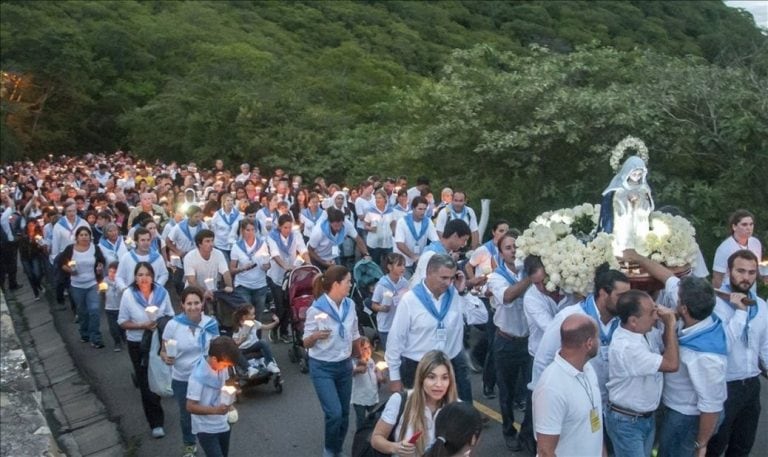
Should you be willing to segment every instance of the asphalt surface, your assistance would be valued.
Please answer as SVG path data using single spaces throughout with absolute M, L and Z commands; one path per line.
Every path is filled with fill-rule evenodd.
M 323 436 L 323 418 L 321 409 L 308 375 L 300 373 L 298 365 L 288 362 L 288 344 L 274 343 L 273 351 L 283 372 L 284 390 L 278 394 L 271 384 L 257 386 L 247 391 L 236 405 L 240 419 L 232 428 L 230 457 L 255 455 L 278 456 L 318 456 L 322 454 Z M 131 381 L 132 370 L 127 351 L 115 353 L 107 329 L 106 321 L 101 322 L 106 349 L 94 349 L 80 341 L 72 311 L 54 306 L 54 317 L 58 328 L 77 365 L 105 404 L 111 419 L 117 421 L 127 448 L 126 455 L 145 457 L 181 455 L 181 435 L 178 423 L 178 409 L 172 398 L 164 399 L 166 438 L 153 440 L 142 412 L 139 393 Z M 502 438 L 498 401 L 482 398 L 480 374 L 472 374 L 475 404 L 492 418 L 482 433 L 476 456 L 506 456 L 525 455 L 508 451 Z M 768 456 L 768 435 L 759 432 L 752 456 Z M 768 430 L 765 410 L 768 406 L 768 382 L 762 379 L 761 402 L 764 406 L 759 430 Z M 350 413 L 351 428 L 345 443 L 345 451 L 349 452 L 354 431 L 354 412 Z M 522 420 L 522 412 L 518 411 L 518 421 Z

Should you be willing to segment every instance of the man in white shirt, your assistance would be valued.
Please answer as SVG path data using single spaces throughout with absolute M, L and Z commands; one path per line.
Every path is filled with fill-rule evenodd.
M 562 345 L 551 364 L 545 369 L 533 393 L 533 417 L 537 443 L 537 453 L 539 457 L 570 456 L 605 456 L 603 446 L 602 401 L 596 375 L 592 366 L 588 361 L 596 356 L 601 345 L 596 324 L 587 315 L 575 314 L 567 317 L 558 328 Z
M 409 276 L 413 275 L 415 268 L 421 254 L 426 247 L 428 242 L 435 242 L 439 241 L 439 237 L 431 220 L 425 217 L 428 204 L 424 197 L 418 196 L 413 199 L 411 206 L 412 212 L 404 216 L 396 222 L 393 251 L 403 255 L 405 259 L 406 270 Z
M 220 251 L 214 249 L 214 233 L 207 229 L 203 229 L 195 235 L 195 242 L 198 248 L 189 252 L 184 258 L 184 273 L 186 282 L 186 286 L 195 286 L 199 287 L 205 291 L 205 298 L 210 300 L 213 299 L 213 291 L 217 290 L 218 276 L 222 275 L 225 285 L 224 292 L 233 292 L 233 286 L 232 277 L 224 256 Z
M 707 448 L 707 456 L 719 456 L 726 450 L 728 456 L 744 456 L 749 455 L 755 440 L 760 413 L 760 360 L 764 367 L 768 366 L 768 308 L 765 301 L 756 296 L 751 290 L 757 278 L 758 259 L 752 251 L 744 249 L 735 252 L 728 259 L 728 283 L 720 287 L 728 293 L 718 295 L 715 312 L 725 325 L 729 342 L 729 351 L 726 375 L 727 387 L 727 399 L 724 406 L 725 416 L 717 433 L 709 442 Z
M 367 248 L 362 238 L 358 234 L 353 224 L 344 218 L 344 213 L 333 207 L 327 209 L 327 214 L 326 218 L 317 224 L 313 230 L 308 243 L 308 250 L 310 258 L 315 265 L 322 269 L 326 269 L 331 266 L 340 262 L 341 251 L 341 247 L 346 237 L 352 238 L 355 242 L 358 248 L 364 257 L 369 257 Z
M 365 180 L 359 185 L 360 193 L 354 202 L 356 217 L 357 217 L 356 226 L 358 234 L 364 238 L 367 234 L 364 222 L 365 216 L 370 207 L 374 205 L 374 199 L 373 195 L 374 187 L 373 182 Z
M 426 275 L 427 266 L 432 256 L 438 254 L 447 254 L 457 259 L 459 250 L 465 246 L 471 234 L 469 227 L 466 222 L 460 219 L 453 219 L 446 224 L 445 230 L 440 236 L 440 241 L 430 243 L 420 256 L 414 273 L 410 280 L 411 288 L 422 281 Z M 467 281 L 470 288 L 485 283 L 487 279 L 484 275 Z
M 438 235 L 441 235 L 445 228 L 446 223 L 451 220 L 458 219 L 464 220 L 470 228 L 471 234 L 471 248 L 474 249 L 479 245 L 480 238 L 478 228 L 478 221 L 476 216 L 474 210 L 466 205 L 466 195 L 464 191 L 458 190 L 453 193 L 452 204 L 447 206 L 439 212 L 435 224 Z
M 618 297 L 617 310 L 621 324 L 616 330 L 610 343 L 608 364 L 609 376 L 607 385 L 609 400 L 605 418 L 607 431 L 617 457 L 646 457 L 651 454 L 655 433 L 655 412 L 660 402 L 663 385 L 663 373 L 677 372 L 679 365 L 679 355 L 674 312 L 667 308 L 657 306 L 645 291 L 631 290 Z M 663 355 L 658 330 L 654 327 L 658 319 L 663 320 Z
M 169 276 L 168 271 L 165 266 L 165 262 L 160 253 L 151 249 L 151 243 L 152 237 L 150 232 L 145 228 L 139 226 L 134 233 L 136 241 L 136 248 L 131 251 L 127 251 L 120 257 L 115 282 L 121 292 L 134 282 L 134 273 L 136 266 L 139 262 L 149 262 L 153 267 L 155 278 L 155 282 L 164 286 L 168 280 Z
M 496 330 L 492 348 L 495 359 L 496 378 L 499 388 L 499 400 L 503 421 L 502 430 L 507 448 L 514 452 L 521 451 L 524 445 L 533 450 L 533 435 L 530 422 L 524 422 L 520 428 L 519 436 L 514 426 L 514 396 L 517 389 L 517 380 L 522 376 L 526 383 L 530 379 L 531 365 L 531 358 L 528 352 L 528 327 L 524 313 L 523 296 L 533 281 L 543 281 L 543 270 L 539 270 L 536 277 L 528 277 L 518 270 L 515 264 L 516 253 L 515 236 L 506 232 L 499 241 L 500 254 L 503 262 L 488 277 L 488 288 L 492 295 L 492 305 L 496 310 L 493 319 Z
M 426 278 L 406 293 L 400 301 L 389 333 L 385 357 L 390 373 L 390 389 L 394 392 L 401 391 L 404 386 L 412 389 L 417 364 L 426 353 L 435 349 L 443 351 L 451 360 L 455 371 L 458 394 L 463 401 L 472 401 L 472 393 L 468 367 L 463 350 L 464 321 L 471 324 L 485 323 L 487 319 L 487 310 L 480 300 L 468 293 L 465 276 L 459 271 L 455 262 L 450 256 L 437 254 L 431 257 L 428 265 Z

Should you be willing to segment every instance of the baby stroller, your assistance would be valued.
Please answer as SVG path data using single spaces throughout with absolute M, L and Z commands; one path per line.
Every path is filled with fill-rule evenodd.
M 291 311 L 290 314 L 291 323 L 292 343 L 289 349 L 289 360 L 293 363 L 299 363 L 299 368 L 302 373 L 306 373 L 309 371 L 308 360 L 308 352 L 303 346 L 302 338 L 303 334 L 307 311 L 314 301 L 312 286 L 313 281 L 316 275 L 320 273 L 319 269 L 312 265 L 305 265 L 296 268 L 289 273 L 287 286 L 288 290 L 287 300 Z
M 384 274 L 381 268 L 373 260 L 362 259 L 355 264 L 352 273 L 353 281 L 353 285 L 350 291 L 350 296 L 355 303 L 358 320 L 361 336 L 366 336 L 375 345 L 378 338 L 376 322 L 371 306 L 371 301 L 373 288 L 379 280 Z
M 239 294 L 232 292 L 214 291 L 214 302 L 213 304 L 214 316 L 218 321 L 220 325 L 220 334 L 228 336 L 232 336 L 233 319 L 233 313 L 238 309 L 245 305 Z M 259 361 L 262 357 L 259 351 L 248 354 L 249 365 L 259 369 L 257 375 L 250 377 L 237 376 L 239 386 L 244 390 L 259 385 L 266 384 L 271 382 L 277 393 L 282 393 L 283 389 L 283 382 L 281 374 L 268 371 Z M 237 374 L 233 366 L 231 374 Z

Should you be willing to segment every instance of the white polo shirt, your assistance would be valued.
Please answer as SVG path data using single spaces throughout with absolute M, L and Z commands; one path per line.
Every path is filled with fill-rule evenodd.
M 334 319 L 329 316 L 322 325 L 331 330 L 331 335 L 326 339 L 318 339 L 314 346 L 309 349 L 309 356 L 317 360 L 329 362 L 338 362 L 347 359 L 351 356 L 352 348 L 352 342 L 360 338 L 355 305 L 350 298 L 344 298 L 350 302 L 350 308 L 347 316 L 343 318 L 344 337 L 342 337 L 338 329 L 338 324 Z M 316 318 L 322 311 L 315 306 L 311 306 L 307 311 L 303 339 L 319 330 L 319 324 Z M 331 306 L 335 306 L 333 301 L 326 293 L 326 297 Z M 342 307 L 337 307 L 337 313 L 342 317 Z
M 533 420 L 535 432 L 548 435 L 560 435 L 555 451 L 556 456 L 590 456 L 597 457 L 602 455 L 603 439 L 603 426 L 593 432 L 590 420 L 590 412 L 594 409 L 602 422 L 602 403 L 596 374 L 589 363 L 585 364 L 583 372 L 578 370 L 557 354 L 552 362 L 542 374 L 541 378 L 533 393 Z
M 417 241 L 411 233 L 403 216 L 396 223 L 393 252 L 403 254 L 397 247 L 397 243 L 403 243 L 415 254 L 421 254 L 424 250 L 428 241 L 434 242 L 439 241 L 439 237 L 431 220 L 425 217 L 420 222 L 414 221 L 414 228 L 417 235 L 421 233 L 422 228 L 422 224 L 427 223 L 428 227 L 425 234 Z M 410 257 L 406 256 L 405 263 L 406 267 L 412 266 L 414 262 Z
M 524 310 L 529 332 L 528 351 L 531 356 L 534 356 L 545 331 L 556 315 L 558 310 L 570 304 L 571 296 L 564 296 L 558 305 L 550 296 L 542 292 L 534 285 L 527 289 L 523 299 Z
M 322 227 L 323 222 L 318 221 L 313 230 L 308 242 L 308 246 L 313 248 L 318 256 L 325 262 L 330 262 L 340 255 L 341 250 L 341 246 L 337 244 L 323 232 Z M 345 237 L 356 239 L 358 235 L 353 223 L 346 219 L 343 224 L 345 232 Z
M 262 267 L 270 262 L 270 255 L 267 242 L 262 239 L 255 238 L 253 245 L 248 245 L 244 242 L 246 250 L 245 252 L 237 242 L 232 246 L 231 255 L 231 261 L 237 261 L 236 266 L 239 268 L 252 265 L 258 265 L 250 269 L 240 272 L 235 276 L 234 283 L 234 287 L 241 286 L 250 289 L 259 289 L 267 286 L 266 272 Z M 261 241 L 261 245 L 257 247 L 257 241 Z
M 662 401 L 664 405 L 684 415 L 698 415 L 702 413 L 712 413 L 722 411 L 724 402 L 727 397 L 726 373 L 727 363 L 727 357 L 720 354 L 696 351 L 680 345 L 680 363 L 678 372 L 664 373 L 664 384 L 662 396 Z M 715 324 L 710 315 L 705 319 L 686 329 L 682 329 L 682 322 L 678 321 L 678 334 L 682 336 L 691 335 L 707 330 Z
M 614 334 L 609 349 L 608 373 L 609 373 L 607 388 L 610 402 L 620 407 L 642 413 L 654 411 L 658 408 L 663 386 L 663 374 L 659 371 L 663 358 L 661 354 L 659 333 L 657 329 L 653 329 L 645 335 L 629 331 L 619 325 Z
M 457 218 L 464 220 L 468 225 L 471 232 L 478 232 L 478 221 L 473 209 L 465 205 L 464 208 L 466 210 L 455 214 L 460 217 L 455 217 L 452 212 L 453 206 L 450 204 L 441 210 L 437 216 L 435 223 L 436 230 L 439 232 L 443 232 L 447 221 Z M 450 213 L 451 218 L 448 217 Z
M 230 213 L 225 213 L 223 209 L 220 209 L 215 212 L 210 222 L 210 229 L 215 233 L 214 241 L 214 245 L 217 249 L 224 250 L 231 250 L 234 243 L 237 239 L 238 233 L 239 222 L 243 217 L 241 213 L 234 207 Z

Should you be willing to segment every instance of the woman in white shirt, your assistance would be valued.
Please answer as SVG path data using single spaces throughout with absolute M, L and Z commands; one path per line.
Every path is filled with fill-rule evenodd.
M 355 355 L 359 354 L 359 341 L 360 337 L 354 303 L 348 297 L 351 285 L 351 275 L 346 267 L 333 265 L 323 273 L 316 276 L 313 283 L 313 289 L 315 300 L 307 312 L 302 345 L 309 350 L 309 363 L 310 375 L 325 416 L 325 436 L 323 456 L 329 457 L 341 454 L 349 423 L 353 368 L 351 357 L 354 349 Z
M 163 428 L 164 420 L 164 415 L 161 404 L 161 398 L 149 389 L 148 378 L 148 366 L 144 362 L 148 357 L 148 350 L 142 350 L 142 341 L 145 331 L 153 331 L 157 326 L 157 319 L 162 316 L 173 316 L 170 298 L 164 287 L 154 282 L 155 273 L 151 264 L 143 261 L 136 264 L 134 271 L 134 282 L 123 292 L 118 317 L 118 323 L 126 332 L 127 346 L 141 395 L 143 411 L 152 431 L 153 438 L 161 438 L 165 436 L 165 432 Z
M 234 278 L 235 291 L 246 302 L 254 306 L 256 310 L 256 315 L 260 318 L 265 309 L 269 290 L 267 282 L 266 272 L 271 266 L 268 246 L 263 237 L 257 233 L 254 220 L 244 219 L 240 223 L 240 238 L 233 246 L 231 253 L 231 259 L 229 264 L 230 272 Z
M 435 419 L 443 407 L 456 401 L 458 397 L 453 367 L 447 355 L 440 351 L 433 350 L 426 353 L 417 365 L 413 390 L 409 391 L 403 412 L 401 417 L 397 417 L 402 399 L 401 395 L 392 395 L 388 401 L 383 412 L 372 433 L 371 442 L 372 447 L 382 453 L 400 456 L 416 455 L 420 456 L 435 442 Z M 414 443 L 410 442 L 416 434 L 420 435 Z
M 199 360 L 207 353 L 211 340 L 219 335 L 218 323 L 215 318 L 203 314 L 203 300 L 204 292 L 195 286 L 185 288 L 180 295 L 182 311 L 167 323 L 163 332 L 163 348 L 160 355 L 164 362 L 172 367 L 172 387 L 175 399 L 178 405 L 184 450 L 183 455 L 194 455 L 196 451 L 196 436 L 192 433 L 191 422 L 191 417 L 186 407 L 186 400 L 189 377 Z M 171 349 L 169 352 L 169 344 L 172 340 Z
M 233 244 L 237 238 L 238 230 L 238 222 L 242 219 L 242 215 L 234 206 L 234 201 L 232 195 L 228 193 L 224 193 L 220 198 L 221 208 L 214 213 L 210 225 L 211 230 L 213 230 L 215 235 L 214 240 L 214 246 L 223 253 L 227 261 L 230 262 L 230 253 Z
M 100 249 L 92 243 L 91 231 L 88 227 L 80 226 L 75 231 L 75 243 L 65 248 L 61 257 L 61 267 L 64 272 L 70 275 L 70 298 L 75 306 L 79 321 L 79 329 L 82 342 L 90 342 L 93 348 L 100 349 L 104 347 L 100 330 L 101 312 L 98 286 L 106 261 Z
M 378 282 L 374 290 L 372 298 L 371 309 L 376 312 L 377 327 L 382 349 L 385 351 L 388 334 L 392 324 L 397 306 L 403 296 L 408 290 L 408 281 L 403 277 L 405 270 L 405 258 L 402 254 L 394 253 L 388 253 L 384 258 L 384 268 L 387 273 Z
M 381 264 L 382 257 L 391 252 L 393 244 L 393 236 L 391 227 L 391 223 L 394 215 L 392 209 L 387 206 L 387 194 L 383 189 L 379 189 L 375 194 L 375 200 L 374 205 L 370 206 L 364 217 L 364 227 L 367 232 L 366 239 L 366 244 L 369 252 L 373 260 L 376 264 Z

